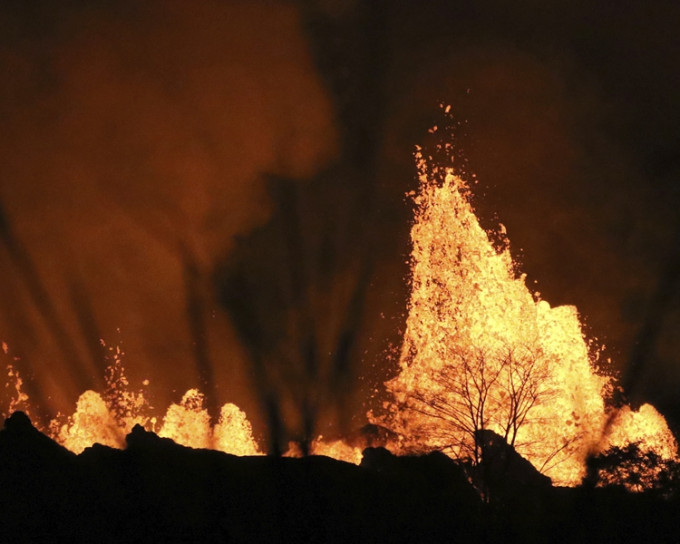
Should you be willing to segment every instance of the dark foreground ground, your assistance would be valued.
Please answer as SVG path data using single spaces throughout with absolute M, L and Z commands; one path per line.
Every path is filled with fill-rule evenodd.
M 15 412 L 0 432 L 0 542 L 211 542 L 219 543 L 378 542 L 382 543 L 495 542 L 680 542 L 680 502 L 655 495 L 633 495 L 618 489 L 556 489 L 540 477 L 510 476 L 497 489 L 490 504 L 483 503 L 457 464 L 441 454 L 396 458 L 380 448 L 366 450 L 360 467 L 322 457 L 296 459 L 265 457 L 237 457 L 214 451 L 185 448 L 137 427 L 127 438 L 127 449 L 122 451 L 96 445 L 75 456 L 36 430 L 25 415 Z

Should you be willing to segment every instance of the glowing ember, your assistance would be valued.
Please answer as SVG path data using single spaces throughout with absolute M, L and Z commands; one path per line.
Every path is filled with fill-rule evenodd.
M 400 374 L 385 384 L 392 398 L 385 406 L 385 414 L 372 419 L 398 432 L 402 440 L 395 450 L 420 451 L 439 449 L 454 457 L 480 461 L 479 431 L 489 429 L 501 435 L 538 469 L 560 485 L 577 485 L 584 475 L 586 455 L 607 446 L 600 443 L 608 417 L 602 395 L 612 383 L 595 372 L 574 306 L 552 307 L 527 289 L 524 276 L 516 273 L 503 227 L 495 235 L 503 247 L 497 251 L 486 232 L 481 228 L 470 204 L 468 185 L 450 169 L 428 164 L 419 150 L 417 154 L 420 188 L 415 200 L 417 211 L 412 233 L 412 276 L 408 318 L 400 358 Z M 625 443 L 636 440 L 663 456 L 674 456 L 678 446 L 661 416 L 652 408 L 643 407 L 637 414 L 627 410 L 615 419 L 609 435 L 610 443 Z

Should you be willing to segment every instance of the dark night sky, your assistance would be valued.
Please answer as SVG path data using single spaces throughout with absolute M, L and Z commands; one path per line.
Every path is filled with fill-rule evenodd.
M 438 117 L 438 102 L 450 103 L 466 130 L 457 143 L 479 181 L 475 203 L 485 224 L 504 223 L 521 267 L 550 304 L 577 304 L 589 332 L 604 342 L 619 369 L 638 356 L 631 398 L 652 401 L 680 423 L 680 297 L 676 281 L 679 240 L 680 98 L 680 6 L 670 2 L 374 2 L 319 0 L 303 2 L 180 2 L 84 1 L 52 2 L 5 0 L 0 4 L 0 195 L 4 219 L 0 257 L 0 334 L 29 376 L 34 394 L 53 397 L 49 408 L 66 410 L 84 388 L 97 386 L 103 373 L 97 338 L 123 343 L 132 380 L 149 379 L 159 407 L 198 383 L 205 360 L 210 362 L 219 401 L 235 401 L 258 421 L 250 350 L 219 294 L 226 278 L 221 272 L 234 258 L 249 259 L 245 246 L 257 249 L 263 294 L 295 267 L 267 244 L 276 225 L 290 223 L 274 179 L 293 197 L 301 227 L 317 234 L 302 237 L 307 270 L 326 262 L 329 270 L 300 276 L 315 278 L 313 323 L 323 350 L 333 348 L 357 276 L 371 277 L 360 321 L 353 323 L 352 366 L 341 388 L 351 389 L 349 413 L 358 415 L 372 386 L 390 372 L 382 351 L 398 338 L 408 293 L 405 280 L 410 208 L 403 195 L 414 187 L 413 149 Z M 368 259 L 371 266 L 357 274 L 352 265 Z M 335 258 L 315 259 L 330 246 Z M 290 316 L 279 308 L 266 319 Z M 197 326 L 206 340 L 195 347 Z

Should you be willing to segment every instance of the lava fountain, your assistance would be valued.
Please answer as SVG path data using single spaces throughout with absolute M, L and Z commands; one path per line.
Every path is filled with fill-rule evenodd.
M 154 416 L 155 411 L 150 404 L 148 392 L 144 389 L 150 384 L 145 380 L 139 390 L 133 390 L 127 379 L 123 362 L 124 355 L 119 346 L 106 346 L 109 362 L 105 374 L 105 392 L 85 391 L 78 398 L 74 412 L 70 415 L 60 413 L 44 427 L 36 420 L 37 428 L 76 454 L 97 443 L 116 448 L 124 448 L 126 435 L 138 424 L 162 437 L 170 438 L 179 444 L 195 448 L 210 448 L 236 455 L 259 455 L 261 451 L 252 433 L 252 427 L 244 412 L 231 402 L 222 406 L 217 424 L 213 424 L 206 408 L 204 395 L 198 389 L 189 389 L 183 396 L 180 402 L 171 404 L 161 419 Z M 33 410 L 28 395 L 23 391 L 21 375 L 12 364 L 8 364 L 5 388 L 9 393 L 8 409 L 1 414 L 5 416 L 16 410 L 21 410 L 32 416 Z M 3 344 L 4 353 L 8 355 L 8 346 Z
M 431 164 L 418 149 L 419 191 L 415 195 L 416 215 L 411 234 L 411 291 L 398 374 L 385 385 L 390 397 L 381 415 L 368 415 L 374 421 L 397 431 L 401 439 L 393 448 L 404 453 L 441 450 L 456 458 L 479 462 L 481 456 L 480 431 L 489 430 L 501 435 L 523 456 L 558 485 L 578 485 L 584 476 L 586 456 L 633 442 L 666 458 L 676 458 L 677 444 L 663 417 L 649 404 L 636 411 L 626 407 L 611 419 L 605 399 L 614 387 L 613 381 L 594 370 L 600 352 L 590 347 L 584 336 L 575 306 L 552 307 L 535 292 L 530 291 L 511 256 L 506 231 L 501 225 L 497 232 L 487 233 L 480 225 L 471 204 L 469 185 L 450 168 Z

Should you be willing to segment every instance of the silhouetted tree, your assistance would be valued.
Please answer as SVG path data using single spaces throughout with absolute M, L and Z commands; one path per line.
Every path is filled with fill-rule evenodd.
M 481 463 L 483 456 L 484 441 L 480 438 L 486 429 L 494 429 L 512 448 L 516 444 L 518 432 L 527 421 L 527 417 L 534 406 L 549 399 L 550 391 L 545 385 L 547 378 L 547 369 L 530 349 L 507 349 L 495 354 L 479 349 L 458 350 L 453 360 L 437 369 L 432 377 L 433 388 L 429 389 L 419 388 L 411 393 L 407 400 L 408 408 L 422 415 L 445 423 L 436 427 L 445 435 L 445 449 L 451 450 L 456 457 L 470 459 L 475 466 Z M 432 432 L 426 423 L 421 431 Z

